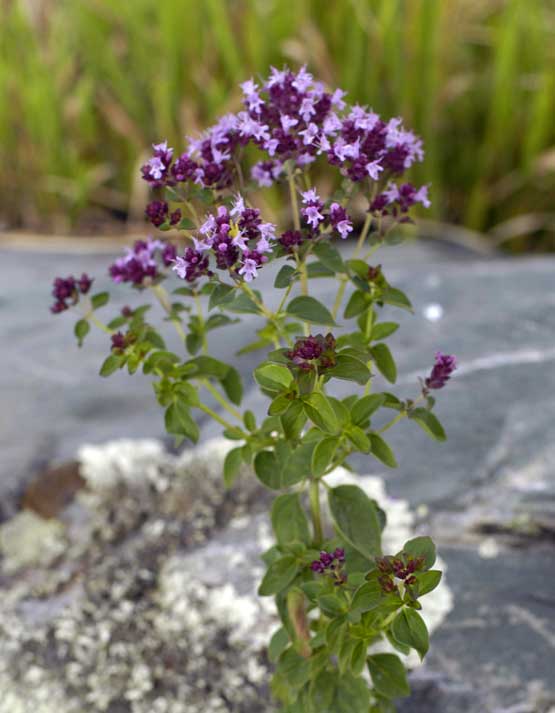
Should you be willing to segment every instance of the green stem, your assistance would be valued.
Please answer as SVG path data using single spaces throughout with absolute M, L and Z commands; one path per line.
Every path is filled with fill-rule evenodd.
M 380 434 L 386 431 L 397 423 L 405 417 L 408 416 L 408 410 L 402 410 L 399 414 L 377 431 Z M 417 404 L 425 398 L 423 394 L 420 394 L 414 401 L 411 405 L 411 408 Z
M 177 332 L 183 341 L 186 337 L 186 336 L 180 321 L 179 319 L 172 315 L 172 309 L 167 291 L 160 285 L 155 285 L 150 288 L 157 298 L 159 302 L 170 318 Z
M 367 237 L 372 221 L 372 216 L 369 212 L 367 215 L 353 255 L 351 259 L 356 259 L 359 255 Z M 335 319 L 341 305 L 348 280 L 348 275 L 342 275 L 332 311 L 332 315 Z
M 196 223 L 200 225 L 200 220 L 197 212 L 195 208 L 193 203 L 190 201 L 186 201 L 185 204 L 191 212 L 196 222 Z
M 108 326 L 103 323 L 92 313 L 85 315 L 85 319 L 87 319 L 104 332 L 108 334 L 113 334 L 114 330 L 110 329 Z
M 207 379 L 201 379 L 200 382 L 209 392 L 220 405 L 231 415 L 237 419 L 242 422 L 242 417 L 241 413 L 230 404 L 217 390 Z
M 226 429 L 236 430 L 238 428 L 227 421 L 207 406 L 200 402 L 197 408 L 198 408 L 212 418 Z
M 401 420 L 407 415 L 407 411 L 403 410 L 396 416 L 390 421 L 377 431 L 377 433 L 382 434 Z
M 262 315 L 272 324 L 273 324 L 278 334 L 291 346 L 292 344 L 291 340 L 288 334 L 281 329 L 277 317 L 277 313 L 274 313 L 265 306 L 257 297 L 253 290 L 244 282 L 237 282 L 239 288 L 248 295 L 253 302 L 259 307 Z M 277 349 L 281 348 L 281 344 L 277 336 L 273 340 L 275 348 Z M 284 301 L 283 299 L 280 308 L 280 310 Z
M 205 328 L 204 330 L 205 321 L 203 316 L 202 307 L 198 294 L 199 293 L 194 292 L 194 299 L 197 310 L 197 315 L 199 320 L 199 324 L 202 335 L 202 350 L 203 354 L 207 354 L 208 350 L 207 338 Z
M 288 173 L 288 179 L 293 220 L 295 230 L 300 230 L 300 218 L 297 194 L 295 182 L 292 170 L 290 164 L 287 169 Z
M 315 545 L 320 545 L 323 541 L 323 533 L 321 517 L 319 490 L 319 480 L 313 480 L 310 483 L 309 494 L 310 509 L 314 533 L 314 541 Z

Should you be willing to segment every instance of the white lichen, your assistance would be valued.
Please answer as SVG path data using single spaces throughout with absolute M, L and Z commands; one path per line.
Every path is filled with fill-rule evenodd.
M 80 451 L 82 473 L 88 487 L 64 515 L 67 527 L 54 567 L 50 557 L 40 558 L 30 579 L 15 568 L 0 610 L 0 713 L 75 713 L 118 710 L 135 713 L 254 713 L 272 710 L 267 691 L 269 673 L 263 651 L 277 620 L 272 598 L 259 598 L 255 592 L 264 568 L 259 555 L 273 543 L 267 512 L 271 496 L 252 477 L 241 477 L 230 492 L 221 487 L 221 468 L 226 453 L 233 444 L 218 438 L 176 457 L 167 454 L 159 441 L 118 441 L 99 446 L 84 446 Z M 406 502 L 388 497 L 381 478 L 354 476 L 341 468 L 329 478 L 331 483 L 355 482 L 380 504 L 389 517 L 384 536 L 384 550 L 395 551 L 413 535 L 414 519 Z M 444 583 L 424 600 L 424 614 L 433 630 L 451 606 L 450 592 Z M 14 543 L 21 520 L 7 528 L 7 541 Z

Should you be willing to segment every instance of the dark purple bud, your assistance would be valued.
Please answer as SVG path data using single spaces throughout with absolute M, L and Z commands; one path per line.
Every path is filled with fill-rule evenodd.
M 312 562 L 310 566 L 312 571 L 318 573 L 323 573 L 325 568 L 321 561 L 317 560 L 316 560 Z
M 81 277 L 77 283 L 79 289 L 82 294 L 87 294 L 91 287 L 93 282 L 93 278 L 91 278 L 84 272 Z
M 332 564 L 334 560 L 334 556 L 326 551 L 322 551 L 320 554 L 320 561 L 324 567 L 328 567 Z
M 145 210 L 145 214 L 148 219 L 155 227 L 159 227 L 164 224 L 167 218 L 169 209 L 167 201 L 153 201 L 148 204 Z
M 294 247 L 299 246 L 304 242 L 303 234 L 299 231 L 294 230 L 290 230 L 283 233 L 278 240 L 278 241 L 288 252 L 292 252 Z
M 112 347 L 111 345 L 112 350 L 124 350 L 127 345 L 127 340 L 125 336 L 121 332 L 117 332 L 111 336 Z
M 457 366 L 455 356 L 451 355 L 445 355 L 438 351 L 435 356 L 435 363 L 429 376 L 425 381 L 425 387 L 428 389 L 438 389 L 443 388 L 453 373 Z
M 345 560 L 345 553 L 343 548 L 336 548 L 336 549 L 333 554 L 334 554 L 335 560 L 336 558 L 338 562 L 343 563 Z
M 180 222 L 182 217 L 182 213 L 180 209 L 177 209 L 171 213 L 169 217 L 169 219 L 170 225 L 174 226 L 176 225 Z

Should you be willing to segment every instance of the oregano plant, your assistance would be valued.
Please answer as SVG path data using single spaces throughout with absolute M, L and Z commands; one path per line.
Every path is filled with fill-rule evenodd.
M 114 282 L 125 284 L 161 303 L 168 324 L 178 331 L 182 350 L 170 352 L 158 327 L 149 320 L 150 301 L 134 309 L 127 307 L 105 323 L 97 314 L 110 303 L 106 291 L 91 295 L 93 280 L 87 275 L 55 279 L 53 313 L 77 310 L 76 335 L 80 346 L 93 325 L 108 333 L 110 350 L 99 372 L 105 377 L 120 369 L 150 375 L 158 402 L 165 411 L 165 428 L 178 442 L 200 438 L 195 413 L 200 411 L 217 421 L 232 444 L 224 463 L 224 485 L 231 488 L 243 464 L 249 465 L 263 485 L 275 493 L 270 517 L 276 542 L 263 556 L 267 569 L 258 589 L 261 597 L 274 597 L 282 624 L 269 641 L 269 658 L 275 667 L 271 688 L 285 713 L 384 713 L 394 710 L 393 701 L 410 693 L 403 656 L 414 649 L 423 659 L 428 649 L 428 632 L 420 614 L 422 598 L 439 584 L 442 573 L 434 568 L 435 548 L 429 537 L 415 537 L 398 552 L 383 552 L 381 541 L 387 515 L 355 484 L 332 487 L 326 478 L 358 452 L 394 468 L 397 460 L 387 440 L 387 431 L 406 417 L 439 442 L 446 436 L 434 412 L 433 392 L 444 387 L 456 365 L 454 357 L 437 353 L 431 371 L 409 399 L 373 388 L 377 372 L 393 384 L 398 370 L 386 341 L 400 325 L 380 318 L 384 305 L 411 311 L 410 300 L 371 259 L 378 248 L 392 240 L 394 227 L 409 221 L 409 209 L 417 203 L 428 206 L 427 186 L 416 188 L 401 177 L 413 163 L 423 159 L 422 142 L 396 118 L 386 121 L 364 107 L 347 105 L 340 89 L 330 92 L 303 68 L 297 72 L 273 69 L 268 80 L 242 83 L 244 110 L 223 117 L 177 157 L 165 142 L 154 146 L 154 154 L 140 170 L 158 196 L 146 208 L 147 219 L 170 238 L 138 241 L 108 269 Z M 240 351 L 263 354 L 252 376 L 268 402 L 266 417 L 258 421 L 253 412 L 240 410 L 244 388 L 230 353 L 210 354 L 210 332 L 227 328 L 252 315 L 261 319 L 251 342 Z M 273 261 L 282 262 L 273 284 L 277 308 L 268 306 L 255 286 L 257 274 Z M 279 226 L 263 218 L 261 190 L 286 201 Z M 314 164 L 329 168 L 330 195 L 322 196 L 312 181 Z M 309 289 L 313 280 L 328 280 L 330 300 L 318 301 Z M 352 383 L 352 394 L 338 399 L 334 385 L 340 380 Z M 349 236 L 357 239 L 353 251 L 337 249 Z M 375 643 L 388 641 L 390 653 L 376 653 Z M 357 208 L 365 217 L 357 229 L 353 217 Z M 322 499 L 327 499 L 330 522 L 323 517 Z

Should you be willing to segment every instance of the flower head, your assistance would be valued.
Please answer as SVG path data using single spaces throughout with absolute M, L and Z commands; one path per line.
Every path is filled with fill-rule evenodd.
M 428 378 L 426 378 L 425 383 L 426 389 L 439 389 L 444 387 L 457 367 L 456 358 L 452 355 L 445 355 L 438 351 L 435 356 L 435 363 Z
M 92 285 L 93 279 L 84 272 L 79 279 L 69 276 L 66 278 L 56 277 L 53 283 L 52 296 L 56 299 L 50 309 L 53 314 L 58 314 L 68 309 L 79 301 L 80 295 L 84 295 L 88 293 Z
M 320 334 L 299 339 L 295 343 L 293 349 L 286 353 L 287 358 L 291 361 L 293 365 L 304 371 L 311 371 L 316 369 L 320 372 L 333 367 L 336 363 L 336 356 L 335 351 L 336 341 L 334 336 L 329 332 L 325 337 Z
M 336 548 L 334 552 L 328 552 L 324 550 L 320 552 L 319 559 L 312 562 L 310 567 L 313 572 L 319 574 L 326 574 L 332 577 L 336 586 L 339 586 L 347 581 L 347 576 L 343 570 L 342 566 L 345 561 L 345 553 L 343 548 Z
M 173 259 L 175 249 L 171 244 L 158 240 L 150 239 L 146 241 L 142 240 L 136 241 L 132 248 L 127 248 L 126 253 L 123 257 L 117 259 L 109 268 L 109 273 L 115 283 L 129 282 L 138 287 L 143 287 L 146 279 L 154 280 L 160 276 L 159 260 L 166 266 L 170 264 Z

